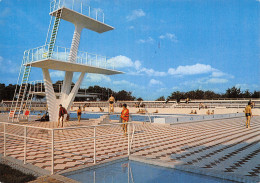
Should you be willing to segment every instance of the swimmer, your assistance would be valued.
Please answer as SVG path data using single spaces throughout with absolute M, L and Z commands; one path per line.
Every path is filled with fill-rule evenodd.
M 111 95 L 109 99 L 109 113 L 113 112 L 114 115 L 114 105 L 115 99 L 111 93 Z
M 252 116 L 251 103 L 252 102 L 248 102 L 248 104 L 245 108 L 246 123 L 246 128 L 250 128 L 250 121 Z

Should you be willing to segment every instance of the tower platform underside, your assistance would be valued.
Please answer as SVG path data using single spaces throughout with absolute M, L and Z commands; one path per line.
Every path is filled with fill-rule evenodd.
M 62 7 L 62 8 L 50 13 L 50 15 L 55 16 L 57 16 L 57 12 L 61 9 L 62 11 L 61 17 L 60 18 L 67 21 L 72 23 L 76 25 L 80 25 L 86 28 L 96 32 L 101 33 L 115 29 L 113 27 L 101 22 L 87 16 L 72 10 L 65 7 Z
M 119 74 L 123 74 L 123 72 L 119 71 L 102 68 L 98 67 L 90 66 L 84 64 L 80 64 L 76 63 L 63 61 L 52 59 L 45 59 L 43 60 L 35 61 L 30 63 L 32 67 L 35 67 L 48 69 L 64 71 L 77 72 L 94 73 L 99 74 L 110 75 Z M 28 63 L 27 65 L 29 65 Z

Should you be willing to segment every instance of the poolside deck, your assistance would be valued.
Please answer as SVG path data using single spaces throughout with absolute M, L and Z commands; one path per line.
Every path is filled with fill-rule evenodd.
M 171 125 L 160 125 L 135 123 L 135 132 L 131 152 L 132 157 L 153 161 L 159 161 L 181 169 L 189 169 L 193 168 L 201 172 L 214 172 L 224 177 L 229 177 L 233 180 L 257 182 L 260 181 L 260 117 L 256 116 L 252 118 L 250 129 L 246 128 L 244 122 L 245 118 L 236 118 L 216 120 L 192 123 Z M 54 165 L 55 173 L 59 174 L 69 170 L 71 168 L 75 169 L 84 166 L 93 166 L 93 150 L 94 146 L 92 137 L 94 132 L 92 128 L 85 128 L 95 123 L 92 121 L 83 121 L 80 125 L 75 121 L 66 122 L 66 127 L 73 127 L 82 126 L 82 128 L 57 130 L 55 133 L 55 148 Z M 96 141 L 96 157 L 97 163 L 101 163 L 113 160 L 127 155 L 128 143 L 128 138 L 123 135 L 122 127 L 118 125 L 113 126 L 101 126 L 96 129 L 97 140 Z M 50 144 L 45 142 L 51 142 L 51 135 L 50 131 L 28 127 L 28 137 L 34 138 L 40 140 L 28 140 L 26 162 L 41 168 L 49 172 L 51 171 L 51 151 Z M 23 161 L 24 159 L 24 139 L 7 136 L 7 156 Z M 8 125 L 7 129 L 8 133 L 19 135 L 23 135 L 24 131 L 23 127 L 18 126 Z M 37 127 L 52 128 L 56 127 L 54 123 L 50 122 L 36 122 L 29 125 Z M 0 154 L 3 154 L 3 133 L 0 134 Z M 3 125 L 0 124 L 0 131 L 3 132 Z M 89 139 L 79 139 L 89 137 Z

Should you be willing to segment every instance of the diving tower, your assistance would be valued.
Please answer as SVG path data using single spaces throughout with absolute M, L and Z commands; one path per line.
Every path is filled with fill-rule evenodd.
M 115 28 L 104 23 L 104 15 L 103 13 L 100 19 L 98 10 L 93 14 L 90 7 L 83 4 L 83 0 L 76 2 L 80 4 L 79 9 L 76 9 L 76 3 L 66 0 L 52 0 L 50 7 L 51 20 L 47 36 L 45 45 L 40 47 L 28 50 L 24 52 L 23 60 L 18 79 L 18 84 L 21 83 L 21 87 L 16 90 L 9 117 L 13 122 L 15 118 L 19 119 L 21 112 L 29 108 L 27 103 L 28 97 L 28 92 L 26 93 L 28 86 L 28 81 L 32 67 L 37 67 L 42 69 L 44 79 L 45 93 L 47 101 L 50 120 L 55 122 L 58 118 L 59 106 L 60 103 L 68 112 L 73 102 L 86 73 L 92 73 L 109 75 L 122 74 L 123 72 L 115 70 L 115 66 L 111 63 L 109 58 L 99 55 L 86 52 L 78 51 L 82 29 L 86 28 L 97 33 L 104 33 Z M 75 28 L 70 48 L 61 47 L 55 45 L 61 19 L 69 22 L 73 24 Z M 65 71 L 65 74 L 60 96 L 58 98 L 54 91 L 53 84 L 50 75 L 49 69 L 55 70 Z M 72 89 L 71 86 L 74 72 L 80 72 L 80 76 Z

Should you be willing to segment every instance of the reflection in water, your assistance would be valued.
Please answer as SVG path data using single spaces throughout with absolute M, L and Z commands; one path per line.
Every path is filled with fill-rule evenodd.
M 226 183 L 231 183 L 232 181 L 221 179 L 195 174 L 185 172 L 169 168 L 160 167 L 133 161 L 125 161 L 98 167 L 96 169 L 77 172 L 73 172 L 73 174 L 66 176 L 83 183 L 112 183 L 110 182 L 119 183 L 152 183 L 163 182 L 192 183 L 196 182 L 219 183 L 221 182 Z

